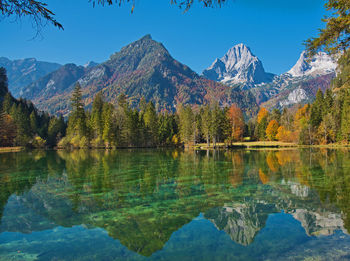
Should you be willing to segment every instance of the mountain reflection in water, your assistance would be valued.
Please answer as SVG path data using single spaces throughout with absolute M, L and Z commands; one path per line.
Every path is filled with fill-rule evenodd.
M 0 257 L 5 257 L 20 246 L 20 241 L 30 234 L 45 238 L 32 232 L 64 231 L 65 227 L 71 229 L 70 236 L 91 232 L 101 229 L 128 249 L 139 255 L 132 257 L 123 250 L 109 254 L 114 257 L 141 258 L 160 253 L 175 232 L 180 235 L 193 223 L 209 226 L 208 221 L 213 224 L 217 232 L 224 231 L 236 243 L 236 248 L 242 251 L 254 243 L 260 233 L 263 241 L 263 231 L 269 219 L 277 234 L 281 223 L 288 222 L 303 229 L 290 235 L 291 239 L 299 237 L 307 241 L 307 237 L 332 236 L 342 233 L 339 237 L 349 241 L 347 234 L 350 228 L 350 155 L 347 150 L 292 149 L 288 150 L 250 150 L 184 152 L 177 150 L 72 151 L 44 152 L 43 151 L 0 154 Z M 42 250 L 29 245 L 21 257 L 25 259 L 49 259 L 59 254 Z M 347 257 L 346 248 L 337 251 L 343 259 Z M 61 240 L 52 245 L 59 248 L 66 236 L 63 232 Z M 182 245 L 189 239 L 187 233 L 182 238 Z M 176 248 L 171 250 L 174 258 L 177 252 L 182 250 Z M 81 254 L 77 253 L 67 258 L 77 259 Z M 193 256 L 198 250 L 194 247 L 190 250 Z M 256 250 L 269 256 L 268 250 Z M 285 251 L 282 247 L 274 253 Z M 266 229 L 267 236 L 271 228 Z

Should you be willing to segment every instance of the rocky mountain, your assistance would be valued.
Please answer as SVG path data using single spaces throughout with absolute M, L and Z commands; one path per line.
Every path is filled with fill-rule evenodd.
M 49 73 L 56 70 L 61 66 L 60 64 L 47 62 L 39 61 L 33 58 L 24 59 L 16 60 L 11 60 L 4 57 L 0 57 L 0 67 L 4 67 L 6 69 L 9 83 L 9 89 L 12 94 L 16 97 L 22 96 L 22 89 L 28 85 L 44 76 Z
M 93 61 L 88 61 L 87 63 L 83 65 L 85 68 L 89 68 L 94 67 L 98 65 L 99 64 Z
M 203 71 L 203 75 L 209 79 L 231 85 L 240 84 L 238 85 L 249 86 L 269 82 L 273 79 L 274 75 L 270 73 L 266 73 L 263 67 L 262 63 L 251 51 L 247 46 L 241 43 L 234 46 L 230 49 L 228 51 L 221 59 L 217 58 L 210 67 Z
M 260 60 L 254 55 L 248 47 L 243 44 L 238 44 L 233 47 L 220 59 L 216 59 L 210 67 L 203 71 L 203 75 L 207 78 L 246 90 L 247 89 L 255 95 L 256 103 L 269 109 L 276 108 L 282 108 L 292 106 L 295 104 L 312 102 L 318 89 L 324 91 L 330 87 L 331 81 L 335 76 L 335 72 L 337 65 L 335 59 L 323 52 L 320 52 L 310 59 L 307 56 L 306 52 L 303 51 L 295 65 L 287 72 L 280 75 L 274 75 L 270 73 L 266 73 Z
M 31 84 L 22 90 L 22 97 L 29 99 L 38 104 L 45 103 L 47 99 L 55 99 L 56 96 L 62 93 L 67 91 L 71 91 L 74 83 L 84 75 L 89 69 L 82 66 L 78 66 L 74 64 L 66 64 L 55 71 L 50 73 Z M 57 108 L 56 112 L 61 113 L 64 111 L 65 107 L 63 108 Z
M 82 87 L 83 96 L 86 106 L 91 106 L 94 95 L 101 90 L 108 101 L 116 103 L 118 95 L 122 93 L 126 94 L 132 106 L 136 107 L 143 96 L 148 101 L 153 101 L 159 110 L 165 109 L 174 111 L 179 104 L 201 104 L 209 102 L 217 102 L 222 106 L 237 103 L 248 115 L 256 112 L 258 107 L 252 94 L 248 91 L 243 91 L 239 88 L 230 87 L 198 75 L 187 66 L 174 59 L 162 44 L 153 40 L 149 34 L 124 47 L 110 57 L 110 59 L 96 66 L 82 69 L 70 81 L 64 81 L 62 77 L 56 77 L 58 70 L 32 84 L 29 88 L 30 92 L 24 92 L 24 98 L 30 98 L 41 109 L 54 113 L 59 112 L 68 113 L 71 93 L 75 82 L 79 82 Z M 37 92 L 30 90 L 38 90 Z
M 300 77 L 310 75 L 315 75 L 313 76 L 321 75 L 325 75 L 330 73 L 334 73 L 337 66 L 336 62 L 330 56 L 323 52 L 320 52 L 313 57 L 309 60 L 308 59 L 306 51 L 303 51 L 300 56 L 299 61 L 298 59 L 297 63 L 286 73 L 289 74 L 293 77 Z
M 70 95 L 75 83 L 79 82 L 82 87 L 84 101 L 87 107 L 91 106 L 95 94 L 101 90 L 108 101 L 115 103 L 119 94 L 125 93 L 131 105 L 137 107 L 141 98 L 154 102 L 159 110 L 164 109 L 174 111 L 180 103 L 196 105 L 212 102 L 217 102 L 222 106 L 226 106 L 236 102 L 248 117 L 256 113 L 260 104 L 268 109 L 288 107 L 298 103 L 305 103 L 312 102 L 318 89 L 326 91 L 335 75 L 336 61 L 325 53 L 319 53 L 309 60 L 304 51 L 294 66 L 287 72 L 280 75 L 275 75 L 265 72 L 261 61 L 243 44 L 239 44 L 233 47 L 220 59 L 216 59 L 214 63 L 200 76 L 188 67 L 174 59 L 162 44 L 153 40 L 149 34 L 124 47 L 102 63 L 89 62 L 83 66 L 69 64 L 62 66 L 29 59 L 11 61 L 5 58 L 0 58 L 0 66 L 7 68 L 9 79 L 9 88 L 15 95 L 32 100 L 39 109 L 55 113 L 69 114 Z
M 332 79 L 335 77 L 337 64 L 335 60 L 325 53 L 320 52 L 310 59 L 307 58 L 304 50 L 294 66 L 287 72 L 275 77 L 271 82 L 257 85 L 250 89 L 256 98 L 257 103 L 269 109 L 276 108 L 282 109 L 283 108 L 292 106 L 296 104 L 305 104 L 313 101 L 319 88 L 324 92 L 326 89 L 330 88 Z

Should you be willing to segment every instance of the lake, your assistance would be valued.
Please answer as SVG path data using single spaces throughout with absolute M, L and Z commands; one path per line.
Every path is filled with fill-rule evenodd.
M 58 151 L 37 151 L 0 154 L 0 260 L 305 260 L 350 260 L 350 154 L 348 150 L 310 149 L 203 151 L 156 150 L 145 150 L 91 151 L 77 150 L 72 152 Z

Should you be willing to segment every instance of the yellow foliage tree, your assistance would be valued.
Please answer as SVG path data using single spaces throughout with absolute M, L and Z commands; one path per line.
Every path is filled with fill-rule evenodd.
M 259 124 L 264 118 L 268 116 L 268 112 L 269 113 L 267 109 L 263 107 L 261 107 L 259 112 L 257 116 L 257 120 Z
M 277 131 L 276 138 L 279 141 L 288 142 L 292 142 L 296 141 L 296 139 L 291 131 L 286 129 L 284 126 L 280 126 Z
M 266 133 L 268 140 L 272 141 L 277 139 L 276 138 L 276 137 L 279 126 L 278 122 L 275 120 L 271 120 L 268 125 L 266 129 Z

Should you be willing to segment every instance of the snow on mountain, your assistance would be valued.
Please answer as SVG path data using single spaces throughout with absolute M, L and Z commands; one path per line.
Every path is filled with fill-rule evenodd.
M 309 75 L 321 75 L 328 74 L 334 72 L 335 72 L 337 66 L 336 62 L 332 57 L 327 54 L 323 52 L 320 52 L 313 57 L 310 61 L 307 60 L 307 56 L 306 51 L 303 51 L 300 56 L 299 60 L 297 62 L 287 73 L 291 75 L 293 77 L 299 77 Z
M 265 82 L 270 82 L 274 75 L 269 73 L 266 73 L 260 60 L 251 52 L 250 48 L 245 45 L 241 43 L 234 46 L 230 49 L 228 51 L 221 59 L 217 58 L 210 67 L 203 71 L 203 75 L 207 78 L 213 80 L 222 82 L 230 85 L 237 84 L 259 84 Z

